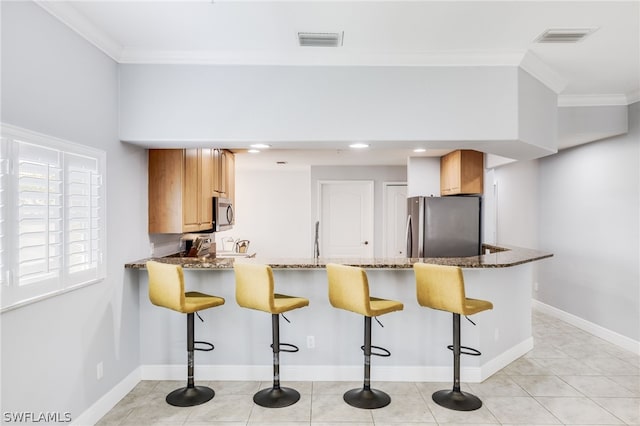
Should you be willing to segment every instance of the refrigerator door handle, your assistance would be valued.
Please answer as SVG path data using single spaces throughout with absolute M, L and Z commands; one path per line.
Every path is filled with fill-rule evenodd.
M 413 257 L 412 256 L 412 230 L 411 215 L 407 216 L 406 231 L 406 256 L 409 258 Z
M 418 253 L 416 253 L 418 258 L 425 258 L 425 246 L 424 231 L 426 224 L 425 210 L 426 210 L 426 197 L 419 197 L 418 224 L 418 228 L 417 232 L 418 242 Z

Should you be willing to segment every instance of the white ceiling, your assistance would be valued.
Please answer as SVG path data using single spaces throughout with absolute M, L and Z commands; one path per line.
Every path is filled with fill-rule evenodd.
M 518 64 L 533 55 L 555 75 L 554 88 L 559 96 L 559 105 L 620 105 L 640 100 L 640 1 L 494 1 L 285 1 L 110 1 L 89 1 L 38 1 L 40 5 L 120 63 L 175 63 L 366 66 L 371 65 L 399 66 L 469 64 Z M 573 44 L 541 44 L 533 42 L 542 32 L 551 28 L 593 28 L 597 30 L 582 42 Z M 335 48 L 299 47 L 297 32 L 343 32 L 343 46 Z

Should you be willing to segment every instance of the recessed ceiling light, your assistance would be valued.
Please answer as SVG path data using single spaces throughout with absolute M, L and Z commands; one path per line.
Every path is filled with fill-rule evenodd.
M 251 144 L 250 146 L 251 148 L 262 149 L 266 149 L 271 147 L 271 145 L 267 144 L 259 143 L 255 143 L 257 144 Z
M 417 148 L 412 151 L 416 153 L 421 153 L 426 152 L 426 149 L 424 148 Z
M 257 149 L 250 149 L 246 152 L 254 154 L 257 153 L 261 152 Z
M 369 145 L 365 143 L 354 143 L 349 145 L 350 148 L 361 149 L 370 147 L 369 146 Z

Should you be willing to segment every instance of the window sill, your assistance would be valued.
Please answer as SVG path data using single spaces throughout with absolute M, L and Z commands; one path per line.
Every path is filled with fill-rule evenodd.
M 98 278 L 92 280 L 63 289 L 58 290 L 45 294 L 41 295 L 28 299 L 16 302 L 12 304 L 5 307 L 0 308 L 0 315 L 10 311 L 24 307 L 28 305 L 65 294 L 103 281 L 105 278 Z

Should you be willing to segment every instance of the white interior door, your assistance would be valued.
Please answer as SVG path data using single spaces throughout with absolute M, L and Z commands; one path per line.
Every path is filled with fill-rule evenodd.
M 348 257 L 369 258 L 373 257 L 374 212 L 373 195 L 373 181 L 326 181 L 320 183 L 319 193 L 320 239 L 320 257 Z
M 385 202 L 384 209 L 384 216 L 383 239 L 385 243 L 384 252 L 384 257 L 399 258 L 406 257 L 406 230 L 407 208 L 407 185 L 403 183 L 399 184 L 385 184 L 384 191 L 384 198 Z

